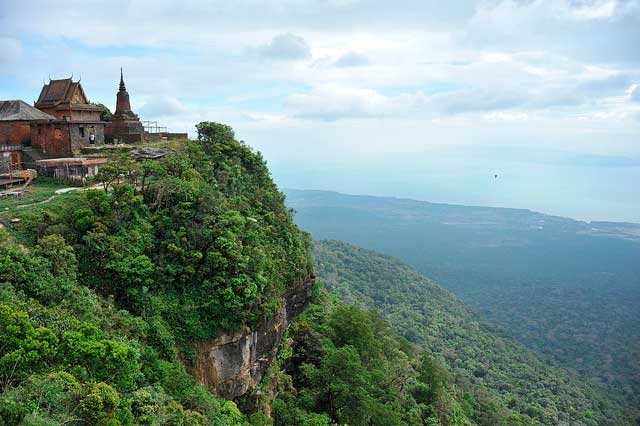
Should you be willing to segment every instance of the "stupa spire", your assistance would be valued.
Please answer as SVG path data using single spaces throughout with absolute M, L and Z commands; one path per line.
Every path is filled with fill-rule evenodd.
M 116 96 L 117 100 L 116 101 L 116 109 L 114 114 L 117 115 L 125 114 L 130 115 L 132 114 L 129 99 L 129 94 L 127 93 L 123 77 L 122 67 L 121 69 L 121 75 L 119 87 L 119 90 Z
M 126 91 L 126 89 L 123 77 L 123 71 L 121 67 L 121 75 L 119 87 L 119 91 L 124 92 L 122 91 Z
M 121 66 L 120 73 L 119 91 L 116 94 L 116 108 L 108 124 L 105 128 L 105 140 L 112 142 L 117 139 L 129 143 L 139 142 L 144 140 L 144 128 L 137 115 L 131 109 L 129 97 L 124 80 L 122 67 Z

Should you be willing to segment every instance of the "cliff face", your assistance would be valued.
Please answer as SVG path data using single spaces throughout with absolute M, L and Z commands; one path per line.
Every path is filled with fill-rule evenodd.
M 224 334 L 216 338 L 196 344 L 197 358 L 192 373 L 200 383 L 206 386 L 214 393 L 228 399 L 234 399 L 241 396 L 260 382 L 267 369 L 277 354 L 277 349 L 288 326 L 304 311 L 310 300 L 314 279 L 309 279 L 289 289 L 283 296 L 285 304 L 275 315 L 252 330 L 246 327 L 239 333 L 232 335 Z

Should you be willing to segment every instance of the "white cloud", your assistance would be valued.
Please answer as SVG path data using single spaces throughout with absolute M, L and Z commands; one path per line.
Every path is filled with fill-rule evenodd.
M 544 48 L 551 51 L 600 62 L 625 63 L 640 63 L 640 52 L 637 48 L 637 41 L 640 37 L 640 5 L 637 1 L 613 0 L 533 0 L 527 1 L 502 0 L 480 2 L 475 14 L 455 35 L 462 41 L 477 48 L 490 46 L 494 49 L 507 50 Z
M 22 55 L 23 51 L 20 41 L 13 38 L 6 37 L 2 37 L 0 33 L 0 52 L 2 52 L 0 55 L 0 65 L 2 65 L 3 69 L 0 69 L 0 73 L 4 72 L 9 71 L 9 65 L 12 65 L 19 61 Z
M 348 52 L 341 56 L 335 61 L 334 65 L 338 67 L 356 67 L 366 65 L 370 63 L 368 57 L 362 54 L 351 51 L 353 52 Z
M 563 10 L 564 14 L 571 19 L 582 20 L 607 19 L 611 18 L 615 16 L 618 4 L 618 1 L 614 0 L 577 0 L 579 1 L 568 2 Z
M 138 113 L 143 119 L 152 120 L 180 115 L 187 112 L 188 108 L 177 99 L 173 97 L 165 95 L 158 95 L 149 97 L 139 110 Z
M 311 56 L 311 50 L 304 38 L 290 33 L 280 34 L 275 36 L 270 43 L 259 47 L 256 50 L 261 57 L 270 59 L 281 60 L 294 60 L 309 59 Z
M 327 85 L 318 87 L 307 93 L 294 94 L 287 99 L 286 105 L 295 117 L 310 119 L 333 120 L 348 118 L 381 116 L 391 112 L 392 106 L 388 98 L 370 89 L 349 88 Z
M 612 96 L 623 96 L 631 81 L 627 75 L 618 73 L 602 78 L 598 78 L 586 79 L 577 83 L 571 83 L 564 78 L 553 84 L 548 84 L 546 90 L 540 92 L 531 98 L 530 106 L 537 107 L 572 106 L 598 102 Z
M 490 122 L 522 122 L 530 120 L 530 113 L 519 111 L 494 111 L 483 115 L 483 119 Z
M 483 89 L 465 89 L 448 93 L 434 95 L 432 99 L 432 103 L 436 104 L 439 111 L 446 114 L 455 114 L 471 112 L 484 111 L 505 110 L 521 106 L 526 102 L 526 98 L 520 93 L 508 89 L 506 90 L 495 91 Z

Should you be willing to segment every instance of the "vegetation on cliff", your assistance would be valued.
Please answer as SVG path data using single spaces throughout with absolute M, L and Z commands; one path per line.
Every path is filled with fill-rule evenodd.
M 109 185 L 111 191 L 90 190 L 62 203 L 54 203 L 25 216 L 19 230 L 21 241 L 32 247 L 49 234 L 60 235 L 73 249 L 78 261 L 78 281 L 104 296 L 113 296 L 119 306 L 133 313 L 166 320 L 183 340 L 203 339 L 214 336 L 219 330 L 234 331 L 244 324 L 253 324 L 271 315 L 278 307 L 280 294 L 289 286 L 307 277 L 312 268 L 308 251 L 308 237 L 302 234 L 293 223 L 291 213 L 283 204 L 284 197 L 277 189 L 260 154 L 234 139 L 232 131 L 225 139 L 182 143 L 172 155 L 159 160 L 134 161 L 123 159 L 103 167 L 96 179 Z M 226 127 L 215 123 L 208 123 L 211 128 Z
M 224 137 L 176 144 L 173 154 L 159 161 L 117 161 L 103 168 L 97 179 L 110 182 L 110 190 L 83 191 L 21 212 L 18 226 L 5 224 L 10 232 L 0 230 L 0 425 L 128 425 L 132 424 L 231 425 L 247 423 L 233 403 L 220 400 L 195 382 L 183 366 L 193 355 L 192 342 L 262 321 L 274 313 L 282 302 L 279 294 L 311 273 L 308 237 L 298 231 L 261 156 L 236 140 L 226 126 L 206 122 L 206 129 L 224 129 Z
M 5 232 L 0 232 L 0 425 L 166 425 L 243 425 L 243 417 L 234 405 L 218 399 L 196 383 L 175 356 L 168 356 L 158 337 L 173 339 L 169 326 L 157 317 L 136 316 L 114 304 L 112 299 L 102 297 L 77 281 L 78 264 L 73 247 L 66 244 L 62 237 L 54 234 L 41 238 L 36 246 L 26 249 L 15 244 Z
M 430 355 L 397 334 L 390 325 L 375 312 L 343 304 L 323 293 L 290 330 L 292 342 L 289 359 L 283 363 L 285 370 L 271 376 L 270 381 L 275 383 L 278 396 L 273 403 L 275 426 L 320 426 L 325 425 L 382 426 L 423 425 L 427 426 L 518 425 L 536 424 L 532 420 L 500 407 L 487 398 L 478 399 L 455 384 L 446 369 Z

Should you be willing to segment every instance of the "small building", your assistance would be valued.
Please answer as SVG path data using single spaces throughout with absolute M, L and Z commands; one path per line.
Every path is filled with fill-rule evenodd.
M 61 158 L 41 160 L 36 161 L 38 176 L 42 176 L 60 179 L 66 179 L 83 181 L 97 174 L 100 166 L 106 164 L 110 160 L 103 158 L 84 158 L 74 157 L 72 158 Z
M 100 118 L 103 109 L 90 103 L 79 81 L 75 82 L 70 79 L 50 80 L 49 84 L 45 84 L 35 105 L 37 109 L 56 118 L 45 123 L 41 122 L 31 122 L 31 142 L 33 147 L 42 150 L 44 154 L 52 156 L 70 156 L 79 154 L 82 147 L 94 144 L 103 144 L 105 123 Z
M 31 143 L 33 147 L 42 150 L 44 155 L 57 157 L 79 155 L 83 147 L 93 145 L 99 145 L 104 144 L 104 123 L 98 122 L 78 122 L 56 119 L 48 122 L 37 122 L 31 123 Z
M 21 100 L 10 100 L 6 101 L 0 101 L 0 173 L 6 173 L 10 171 L 9 169 L 19 169 L 21 166 L 21 152 L 25 146 L 29 146 L 31 142 L 31 123 L 47 123 L 55 118 L 33 107 Z
M 106 126 L 105 131 L 105 138 L 108 143 L 112 143 L 118 140 L 127 143 L 135 143 L 144 141 L 144 128 L 138 116 L 131 109 L 129 97 L 123 78 L 122 68 L 119 89 L 116 95 L 116 109 Z

